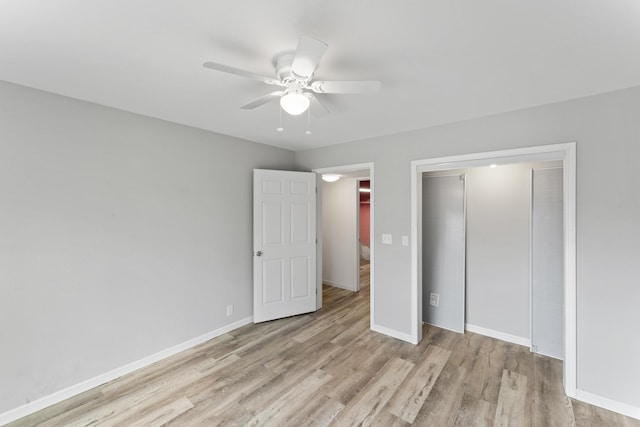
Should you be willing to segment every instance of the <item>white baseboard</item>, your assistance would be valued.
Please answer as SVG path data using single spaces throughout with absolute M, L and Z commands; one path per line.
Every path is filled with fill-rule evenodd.
M 530 347 L 530 339 L 508 334 L 498 331 L 469 324 L 465 324 L 465 330 L 471 332 L 490 337 L 498 339 L 504 341 L 520 345 L 527 347 Z
M 349 290 L 347 291 L 357 292 L 355 291 L 357 290 L 352 287 L 342 284 L 334 282 L 327 280 L 323 280 L 323 284 L 325 284 L 342 289 Z
M 371 327 L 372 330 L 379 333 L 404 341 L 411 343 L 416 344 L 412 338 L 410 334 L 403 333 L 395 330 L 384 327 L 379 325 L 373 324 Z
M 72 397 L 154 363 L 222 335 L 247 324 L 253 322 L 253 317 L 248 317 L 218 329 L 207 333 L 128 364 L 53 393 L 8 411 L 0 414 L 0 426 L 6 424 Z
M 576 392 L 576 399 L 586 403 L 606 409 L 633 418 L 640 420 L 640 408 L 613 400 L 578 389 Z

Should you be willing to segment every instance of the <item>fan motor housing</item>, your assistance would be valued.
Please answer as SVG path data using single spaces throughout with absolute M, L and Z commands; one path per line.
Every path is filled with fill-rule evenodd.
M 292 64 L 295 56 L 295 52 L 285 52 L 280 54 L 275 57 L 273 62 L 276 69 L 276 75 L 282 82 L 287 83 L 294 81 L 298 81 L 303 82 L 309 79 L 309 77 L 306 78 L 297 76 L 292 73 Z

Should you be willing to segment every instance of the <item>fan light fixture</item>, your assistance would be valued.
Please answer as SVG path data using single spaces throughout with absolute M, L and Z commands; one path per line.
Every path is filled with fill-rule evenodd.
M 381 81 L 326 81 L 314 80 L 314 73 L 328 47 L 325 42 L 306 35 L 300 35 L 296 51 L 281 52 L 274 57 L 275 76 L 266 76 L 224 64 L 208 61 L 204 63 L 203 67 L 213 70 L 258 81 L 273 86 L 277 86 L 281 88 L 258 98 L 244 105 L 240 109 L 251 110 L 271 102 L 280 101 L 281 109 L 293 116 L 299 115 L 311 109 L 309 104 L 313 103 L 313 113 L 318 116 L 324 116 L 331 113 L 328 109 L 315 94 L 371 94 L 379 92 L 381 85 Z M 306 134 L 311 135 L 310 128 Z
M 341 176 L 336 174 L 323 174 L 322 177 L 323 181 L 330 182 L 334 182 L 340 179 Z
M 310 100 L 300 92 L 289 92 L 280 98 L 280 104 L 283 110 L 291 115 L 300 115 L 308 109 L 310 105 Z

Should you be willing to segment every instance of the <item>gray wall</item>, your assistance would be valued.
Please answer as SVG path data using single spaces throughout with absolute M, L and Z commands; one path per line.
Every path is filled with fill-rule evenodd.
M 0 413 L 252 315 L 252 168 L 288 169 L 294 165 L 291 152 L 173 124 L 0 82 L 0 326 L 1 357 L 0 370 Z M 234 303 L 235 314 L 227 318 L 225 306 Z
M 359 202 L 356 178 L 344 177 L 337 181 L 332 183 L 322 181 L 322 196 L 323 200 L 322 209 L 322 279 L 324 283 L 354 291 L 358 290 L 358 282 L 357 268 L 359 264 L 358 255 L 358 214 Z
M 530 334 L 530 226 L 531 168 L 527 165 L 504 165 L 496 168 L 483 167 L 466 170 L 467 202 L 467 280 L 466 323 L 527 339 Z
M 376 201 L 375 230 L 397 236 L 410 234 L 410 160 L 573 141 L 577 142 L 577 383 L 578 389 L 640 408 L 640 340 L 636 340 L 640 297 L 640 262 L 640 221 L 640 176 L 637 172 L 637 163 L 640 157 L 640 87 L 627 90 L 426 129 L 295 153 L 296 167 L 300 170 L 375 161 L 376 181 Z M 410 247 L 403 247 L 396 237 L 393 245 L 376 245 L 375 292 L 375 320 L 380 325 L 409 335 L 411 329 L 410 312 Z

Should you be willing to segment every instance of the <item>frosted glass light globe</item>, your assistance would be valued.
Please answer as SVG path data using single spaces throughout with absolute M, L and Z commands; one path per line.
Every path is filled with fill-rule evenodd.
M 302 94 L 297 92 L 293 92 L 282 96 L 280 100 L 280 104 L 284 111 L 291 115 L 299 115 L 306 111 L 309 108 L 310 102 L 308 98 Z
M 327 182 L 334 182 L 340 179 L 341 176 L 336 174 L 323 174 L 322 177 L 323 180 Z

